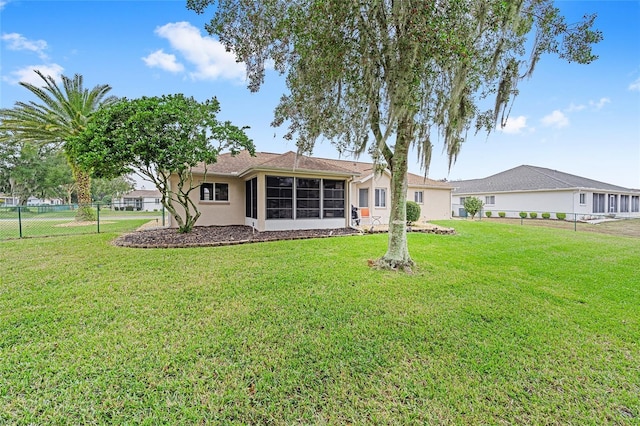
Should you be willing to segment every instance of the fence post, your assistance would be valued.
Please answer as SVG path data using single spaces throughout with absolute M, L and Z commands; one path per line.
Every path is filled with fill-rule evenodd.
M 100 202 L 96 203 L 97 213 L 97 233 L 100 233 Z
M 18 215 L 19 229 L 19 238 L 23 238 L 22 226 L 21 217 L 21 206 L 17 206 Z
M 574 213 L 574 232 L 577 232 L 577 213 Z

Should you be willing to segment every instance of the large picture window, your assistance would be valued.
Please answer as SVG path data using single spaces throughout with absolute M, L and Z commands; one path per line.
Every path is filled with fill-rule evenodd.
M 202 183 L 200 186 L 200 201 L 229 201 L 229 185 L 226 183 Z
M 640 212 L 640 196 L 632 196 L 631 199 L 631 212 Z

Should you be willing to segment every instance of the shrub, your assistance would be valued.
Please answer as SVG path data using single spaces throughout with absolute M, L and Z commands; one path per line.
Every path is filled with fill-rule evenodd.
M 420 207 L 416 202 L 412 201 L 407 201 L 406 204 L 406 221 L 409 223 L 416 222 L 419 220 L 421 211 Z
M 505 218 L 506 216 L 506 212 L 498 212 L 498 216 L 501 218 Z
M 484 204 L 479 198 L 475 197 L 467 197 L 464 201 L 464 208 L 471 216 L 472 220 L 476 214 L 481 210 Z
M 562 220 L 566 219 L 566 214 L 564 213 L 556 213 L 556 218 L 560 220 Z
M 529 214 L 530 218 L 534 219 L 537 218 L 537 213 L 535 212 L 530 212 Z
M 490 211 L 486 211 L 485 214 L 487 218 L 490 218 L 492 216 L 492 212 Z
M 549 219 L 551 215 L 549 214 L 551 213 L 546 212 L 545 213 L 541 213 L 543 214 L 541 215 L 543 219 Z
M 524 219 L 525 218 L 527 217 L 527 213 L 525 212 L 520 212 L 519 214 L 520 218 Z

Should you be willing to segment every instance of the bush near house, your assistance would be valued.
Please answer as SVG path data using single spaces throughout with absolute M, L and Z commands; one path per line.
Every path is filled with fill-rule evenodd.
M 498 216 L 501 218 L 505 218 L 506 216 L 506 212 L 498 212 Z
M 490 211 L 486 211 L 485 214 L 487 218 L 490 218 L 492 216 L 492 212 Z
M 520 212 L 519 215 L 519 217 L 523 219 L 527 217 L 527 213 L 525 212 Z
M 530 212 L 529 214 L 530 218 L 534 219 L 537 218 L 537 213 L 535 212 Z
M 560 220 L 562 220 L 566 219 L 566 213 L 556 213 L 556 218 Z
M 407 201 L 406 204 L 406 220 L 409 225 L 413 222 L 417 222 L 419 220 L 421 211 L 420 207 L 416 202 L 412 201 Z
M 551 215 L 549 214 L 551 213 L 546 212 L 545 213 L 541 213 L 543 214 L 541 215 L 543 219 L 549 219 Z

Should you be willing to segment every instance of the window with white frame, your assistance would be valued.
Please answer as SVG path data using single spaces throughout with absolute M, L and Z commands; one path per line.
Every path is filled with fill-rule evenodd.
M 485 204 L 488 205 L 494 205 L 495 203 L 495 196 L 493 195 L 489 196 L 485 196 Z
M 605 211 L 605 194 L 598 193 L 594 193 L 593 196 L 593 213 L 604 213 Z
M 386 189 L 384 188 L 376 188 L 375 191 L 375 202 L 374 206 L 380 208 L 385 208 L 386 206 Z
M 629 195 L 620 195 L 620 212 L 629 212 Z
M 200 201 L 229 201 L 229 185 L 226 183 L 202 183 L 200 186 Z
M 586 203 L 586 194 L 584 193 L 580 193 L 579 196 L 579 202 L 581 205 L 585 205 Z
M 414 196 L 414 201 L 419 204 L 423 204 L 423 191 L 415 191 Z

